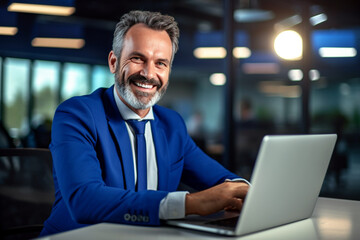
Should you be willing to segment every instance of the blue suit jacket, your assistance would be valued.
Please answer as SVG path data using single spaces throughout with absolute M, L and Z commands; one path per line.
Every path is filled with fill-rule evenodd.
M 199 149 L 188 135 L 184 122 L 179 114 L 171 110 L 158 106 L 153 107 L 155 121 L 150 122 L 155 146 L 158 169 L 158 191 L 135 191 L 133 162 L 130 142 L 125 123 L 120 114 L 116 105 L 113 94 L 113 87 L 106 89 L 99 89 L 89 95 L 71 98 L 60 105 L 55 113 L 52 130 L 52 141 L 49 147 L 52 153 L 54 169 L 55 201 L 50 217 L 45 221 L 42 235 L 64 231 L 95 223 L 106 222 L 148 225 L 160 225 L 159 214 L 159 203 L 168 193 L 177 189 L 181 179 L 187 184 L 200 190 L 221 183 L 227 178 L 234 178 L 238 177 L 224 168 L 217 162 L 210 158 Z

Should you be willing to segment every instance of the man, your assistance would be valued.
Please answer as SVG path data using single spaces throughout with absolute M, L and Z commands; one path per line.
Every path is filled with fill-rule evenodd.
M 179 30 L 176 23 L 172 17 L 150 12 L 134 11 L 123 16 L 117 26 L 114 34 L 113 49 L 110 53 L 108 60 L 110 71 L 115 74 L 115 86 L 108 89 L 99 89 L 90 95 L 71 98 L 60 105 L 56 111 L 53 123 L 51 149 L 54 165 L 54 179 L 56 199 L 50 216 L 45 223 L 41 236 L 81 227 L 92 223 L 107 222 L 146 225 L 160 225 L 160 219 L 181 218 L 189 214 L 205 215 L 224 209 L 240 209 L 248 189 L 248 184 L 243 182 L 230 182 L 225 179 L 235 179 L 239 177 L 231 173 L 201 151 L 188 135 L 182 118 L 176 112 L 154 105 L 166 91 L 172 62 L 178 47 Z M 202 191 L 196 193 L 176 192 L 180 180 L 189 185 Z M 137 128 L 131 120 L 145 125 L 144 134 L 137 132 Z

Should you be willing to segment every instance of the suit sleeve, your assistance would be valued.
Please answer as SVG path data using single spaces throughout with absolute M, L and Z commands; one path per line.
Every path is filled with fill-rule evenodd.
M 149 225 L 156 225 L 160 224 L 159 215 L 159 207 L 160 201 L 169 193 L 162 191 L 144 191 L 140 192 L 107 186 L 103 180 L 101 165 L 97 157 L 97 153 L 95 149 L 97 140 L 97 131 L 93 115 L 88 106 L 84 101 L 78 98 L 74 98 L 61 104 L 56 113 L 54 119 L 52 133 L 52 142 L 50 146 L 53 158 L 54 168 L 54 173 L 57 179 L 58 188 L 71 216 L 76 222 L 89 224 L 91 223 L 108 222 L 134 224 Z

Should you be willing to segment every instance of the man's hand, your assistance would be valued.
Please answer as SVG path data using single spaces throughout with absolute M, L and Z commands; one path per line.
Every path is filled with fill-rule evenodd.
M 215 213 L 221 210 L 236 209 L 241 210 L 244 200 L 250 186 L 244 182 L 225 182 L 213 187 L 206 190 L 195 193 L 187 194 L 185 202 L 185 214 L 187 215 L 191 214 L 204 215 Z

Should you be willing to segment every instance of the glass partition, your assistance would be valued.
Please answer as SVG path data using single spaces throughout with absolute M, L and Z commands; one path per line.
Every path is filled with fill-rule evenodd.
M 4 77 L 3 81 L 4 91 L 4 125 L 8 130 L 10 135 L 14 138 L 18 138 L 26 134 L 27 134 L 29 128 L 28 124 L 28 120 L 29 86 L 29 82 L 30 60 L 24 59 L 6 58 L 4 62 Z
M 47 119 L 52 119 L 56 108 L 58 104 L 58 89 L 59 85 L 60 63 L 58 62 L 47 61 L 43 61 L 35 60 L 33 68 L 33 80 L 32 85 L 34 102 L 33 113 L 33 120 L 37 125 L 39 121 L 43 121 Z
M 88 94 L 90 91 L 90 66 L 85 64 L 67 63 L 64 64 L 63 75 L 63 83 L 61 89 L 61 100 L 65 100 L 71 97 L 81 95 Z
M 93 91 L 101 87 L 110 87 L 114 82 L 114 75 L 112 74 L 107 66 L 103 66 L 97 65 L 93 67 L 91 83 L 91 91 Z

